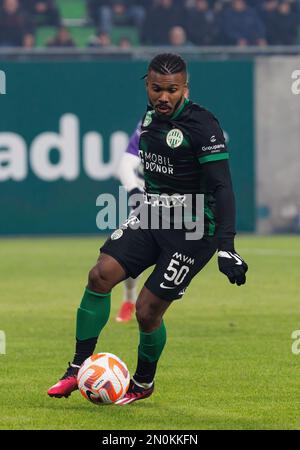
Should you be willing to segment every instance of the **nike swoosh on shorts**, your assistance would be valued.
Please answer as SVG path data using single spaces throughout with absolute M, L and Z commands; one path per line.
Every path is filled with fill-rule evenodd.
M 175 289 L 175 287 L 171 287 L 165 286 L 163 282 L 161 284 L 160 282 L 160 287 L 164 289 Z

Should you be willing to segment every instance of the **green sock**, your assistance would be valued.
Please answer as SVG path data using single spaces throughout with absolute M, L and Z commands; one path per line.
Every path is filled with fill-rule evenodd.
M 166 343 L 166 330 L 163 320 L 160 327 L 152 332 L 148 333 L 140 331 L 140 341 L 138 349 L 138 355 L 139 359 L 152 363 L 153 362 L 158 361 Z
M 84 340 L 96 337 L 98 337 L 101 331 L 107 323 L 110 313 L 111 293 L 101 294 L 91 291 L 86 288 L 79 308 L 77 311 L 76 338 L 79 340 Z
M 134 381 L 147 388 L 151 385 L 154 379 L 156 371 L 158 361 L 160 357 L 166 342 L 166 329 L 163 321 L 161 326 L 157 329 L 150 333 L 147 333 L 140 331 L 140 343 L 138 349 L 138 358 L 137 367 L 135 373 L 133 377 Z

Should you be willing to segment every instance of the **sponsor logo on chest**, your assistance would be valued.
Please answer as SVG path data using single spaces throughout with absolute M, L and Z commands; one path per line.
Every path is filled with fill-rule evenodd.
M 160 155 L 155 153 L 139 150 L 139 155 L 141 159 L 144 166 L 144 169 L 147 171 L 166 174 L 173 174 L 174 172 L 174 167 L 170 160 L 170 158 L 165 156 Z

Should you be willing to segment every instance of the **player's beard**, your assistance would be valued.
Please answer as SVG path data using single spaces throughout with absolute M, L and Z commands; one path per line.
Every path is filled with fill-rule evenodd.
M 174 114 L 184 101 L 185 97 L 183 95 L 180 100 L 176 103 L 174 110 L 172 114 Z
M 161 118 L 167 117 L 168 118 L 174 114 L 181 105 L 186 97 L 182 96 L 175 105 L 174 109 L 168 114 L 162 114 L 156 111 L 157 104 L 155 108 L 153 104 L 149 98 L 149 103 L 153 109 L 155 109 L 157 115 Z

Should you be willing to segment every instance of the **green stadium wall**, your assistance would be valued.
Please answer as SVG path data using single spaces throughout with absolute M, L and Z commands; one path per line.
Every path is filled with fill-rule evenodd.
M 6 74 L 6 95 L 0 96 L 0 206 L 1 210 L 0 235 L 88 234 L 101 232 L 96 227 L 96 216 L 100 209 L 96 205 L 96 199 L 100 193 L 111 193 L 117 196 L 119 184 L 114 175 L 118 162 L 131 134 L 145 109 L 146 99 L 143 83 L 140 79 L 146 70 L 147 62 L 103 61 L 99 62 L 16 62 L 2 63 L 0 67 Z M 189 62 L 191 99 L 209 109 L 218 117 L 227 137 L 237 205 L 237 228 L 241 231 L 250 232 L 255 230 L 254 136 L 253 109 L 253 63 L 249 61 L 234 61 L 210 62 Z

